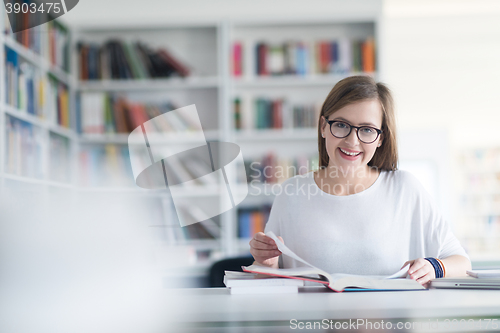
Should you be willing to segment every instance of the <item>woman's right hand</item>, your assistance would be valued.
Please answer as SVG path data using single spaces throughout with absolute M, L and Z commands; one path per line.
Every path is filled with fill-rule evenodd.
M 271 267 L 275 268 L 279 268 L 278 263 L 279 256 L 281 253 L 278 248 L 274 240 L 262 232 L 257 232 L 249 243 L 250 247 L 250 252 L 254 258 L 257 263 L 263 266 Z M 283 239 L 279 236 L 277 236 L 280 240 L 284 243 Z

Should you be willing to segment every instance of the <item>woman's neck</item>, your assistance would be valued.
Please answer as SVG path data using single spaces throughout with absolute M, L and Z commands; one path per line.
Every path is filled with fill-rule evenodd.
M 370 167 L 366 165 L 357 167 L 345 167 L 330 165 L 328 167 L 320 169 L 318 172 L 317 183 L 322 190 L 328 193 L 336 195 L 349 195 L 361 192 L 365 190 L 375 182 L 378 176 L 379 172 L 376 168 Z

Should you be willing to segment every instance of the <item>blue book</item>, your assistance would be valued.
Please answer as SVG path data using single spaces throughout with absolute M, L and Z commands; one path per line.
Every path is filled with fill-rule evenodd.
M 242 238 L 248 238 L 252 237 L 250 230 L 251 225 L 250 224 L 250 212 L 247 210 L 242 210 L 240 211 L 239 222 L 239 237 Z

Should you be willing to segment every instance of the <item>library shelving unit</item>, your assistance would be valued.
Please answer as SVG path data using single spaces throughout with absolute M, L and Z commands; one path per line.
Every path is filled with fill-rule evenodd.
M 82 178 L 77 182 L 87 191 L 127 191 L 135 195 L 155 196 L 163 211 L 163 221 L 154 222 L 159 225 L 169 226 L 164 234 L 164 242 L 196 254 L 193 259 L 197 264 L 194 269 L 186 268 L 185 272 L 198 272 L 205 269 L 213 260 L 223 257 L 249 254 L 248 238 L 252 233 L 262 229 L 278 186 L 285 178 L 296 174 L 293 170 L 279 178 L 267 179 L 257 176 L 267 164 L 289 167 L 300 165 L 310 171 L 316 162 L 317 114 L 321 103 L 336 82 L 349 75 L 360 73 L 376 76 L 377 16 L 307 21 L 235 22 L 225 20 L 213 23 L 170 23 L 159 26 L 128 26 L 79 28 L 73 31 L 72 68 L 78 79 L 76 98 L 80 122 L 79 150 L 78 155 Z M 130 170 L 123 172 L 128 181 L 109 181 L 113 177 L 104 176 L 105 181 L 92 179 L 92 163 L 116 163 L 117 159 L 127 159 L 126 155 L 119 152 L 127 147 L 127 133 L 85 130 L 89 120 L 83 120 L 86 105 L 93 105 L 92 98 L 102 99 L 106 96 L 127 99 L 130 103 L 159 104 L 169 102 L 177 106 L 196 105 L 207 141 L 221 141 L 238 143 L 245 160 L 247 179 L 238 179 L 242 192 L 247 185 L 250 193 L 240 206 L 213 219 L 221 232 L 213 239 L 192 239 L 190 232 L 172 231 L 172 224 L 178 224 L 175 210 L 167 191 L 147 191 L 133 186 Z M 79 60 L 82 54 L 81 45 L 88 45 L 88 50 L 98 50 L 111 41 L 120 41 L 125 47 L 139 42 L 153 49 L 165 49 L 190 69 L 190 74 L 186 77 L 116 79 L 98 77 L 89 70 L 87 77 L 81 74 L 85 67 Z M 281 121 L 273 126 L 258 124 L 262 119 L 256 116 L 255 104 L 257 100 L 269 106 L 274 100 L 281 111 Z M 193 195 L 210 205 L 219 204 L 218 191 L 208 189 Z M 298 51 L 292 62 L 285 60 L 285 52 Z M 371 57 L 362 62 L 363 47 L 367 48 Z M 269 69 L 260 63 L 267 56 Z M 256 49 L 269 46 L 269 52 Z M 334 66 L 330 64 L 339 63 L 343 66 Z M 238 98 L 240 106 L 234 105 Z M 242 67 L 235 72 L 235 66 Z
M 145 109 L 160 108 L 169 105 L 169 109 L 195 104 L 207 142 L 224 141 L 227 131 L 221 130 L 221 123 L 226 116 L 224 78 L 221 53 L 224 28 L 220 23 L 200 24 L 168 24 L 160 26 L 150 26 L 132 27 L 128 26 L 80 28 L 73 31 L 75 36 L 72 51 L 73 68 L 78 77 L 76 98 L 81 122 L 78 126 L 81 133 L 78 154 L 81 178 L 77 181 L 82 190 L 90 193 L 107 192 L 125 193 L 154 202 L 159 209 L 158 220 L 149 222 L 156 235 L 158 255 L 165 259 L 166 270 L 164 274 L 166 278 L 175 278 L 179 276 L 203 276 L 213 260 L 223 257 L 227 250 L 227 235 L 224 231 L 230 222 L 229 215 L 225 213 L 212 219 L 210 233 L 201 234 L 196 224 L 181 228 L 169 190 L 150 190 L 137 187 L 134 183 L 128 155 L 128 133 L 133 127 L 121 131 L 115 117 L 112 130 L 105 128 L 93 128 L 96 119 L 86 118 L 87 109 L 95 108 L 95 100 L 102 104 L 107 98 L 115 103 L 111 106 L 116 113 L 117 101 L 125 100 L 128 106 L 140 104 Z M 152 50 L 166 50 L 188 68 L 190 73 L 186 76 L 154 77 L 149 76 L 131 79 L 105 77 L 101 72 L 98 79 L 89 79 L 84 75 L 86 67 L 82 67 L 83 47 L 95 48 L 103 50 L 117 40 L 122 46 L 131 48 L 144 66 L 138 43 Z M 220 189 L 208 186 L 204 190 L 193 192 L 188 190 L 180 194 L 184 200 L 210 205 L 220 205 Z M 98 178 L 93 170 L 111 163 L 122 167 L 110 169 Z M 171 267 L 179 263 L 183 268 L 168 269 L 169 261 Z M 102 112 L 99 116 L 102 127 L 104 120 Z M 153 144 L 168 144 L 168 142 L 158 142 Z
M 499 262 L 500 244 L 500 147 L 494 146 L 492 147 L 478 147 L 465 149 L 460 155 L 461 175 L 457 178 L 462 180 L 457 186 L 458 193 L 460 193 L 460 204 L 458 208 L 460 212 L 456 227 L 459 236 L 474 262 Z
M 65 43 L 69 43 L 68 66 L 55 66 L 49 61 L 48 50 L 35 51 L 18 42 L 13 35 L 2 35 L 1 76 L 6 79 L 15 61 L 12 54 L 17 53 L 19 71 L 27 78 L 41 79 L 47 87 L 46 105 L 37 113 L 11 102 L 15 99 L 7 93 L 6 80 L 1 80 L 1 131 L 2 145 L 0 169 L 3 181 L 32 182 L 54 187 L 70 188 L 89 195 L 125 194 L 150 203 L 156 207 L 150 223 L 160 235 L 159 246 L 171 254 L 178 250 L 185 267 L 165 274 L 203 275 L 212 261 L 224 257 L 249 254 L 249 238 L 254 231 L 262 230 L 275 194 L 279 192 L 279 184 L 288 177 L 317 167 L 317 124 L 319 108 L 330 90 L 342 78 L 355 74 L 370 75 L 379 79 L 380 24 L 378 15 L 344 16 L 325 19 L 301 20 L 237 21 L 225 20 L 205 23 L 171 22 L 163 25 L 82 27 L 75 29 L 60 28 L 66 35 Z M 180 228 L 169 191 L 140 189 L 134 183 L 127 150 L 128 134 L 122 131 L 92 128 L 88 110 L 95 109 L 95 102 L 111 99 L 144 106 L 169 104 L 179 107 L 195 103 L 207 142 L 224 141 L 238 144 L 245 160 L 246 179 L 238 178 L 241 191 L 248 187 L 248 196 L 238 207 L 212 219 L 218 231 L 207 236 L 192 228 Z M 89 45 L 94 52 L 111 41 L 133 44 L 137 41 L 153 50 L 166 49 L 191 71 L 186 77 L 117 79 L 82 78 L 81 45 Z M 207 186 L 206 190 L 193 193 L 186 191 L 184 198 L 206 205 L 220 205 L 219 189 Z M 50 103 L 57 94 L 66 93 L 69 111 L 68 119 L 57 115 L 57 103 Z M 287 170 L 279 177 L 265 177 L 266 168 Z M 15 142 L 27 134 L 26 142 Z M 27 165 L 38 165 L 34 169 Z M 28 150 L 14 150 L 23 147 Z
M 29 184 L 43 191 L 55 189 L 69 189 L 74 185 L 75 173 L 74 157 L 76 150 L 78 137 L 74 130 L 73 95 L 75 83 L 69 71 L 69 48 L 71 36 L 69 29 L 58 21 L 53 21 L 29 30 L 16 33 L 12 33 L 5 10 L 1 9 L 0 16 L 3 31 L 0 35 L 1 48 L 0 53 L 0 92 L 0 153 L 0 171 L 2 190 Z

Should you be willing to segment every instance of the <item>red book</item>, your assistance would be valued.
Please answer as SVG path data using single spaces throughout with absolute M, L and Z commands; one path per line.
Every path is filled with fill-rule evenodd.
M 260 69 L 259 74 L 264 76 L 269 74 L 268 71 L 267 67 L 268 47 L 266 44 L 260 44 L 259 51 L 259 60 L 260 64 L 259 69 Z
M 277 100 L 273 102 L 273 128 L 282 128 L 282 113 L 283 101 L 281 100 Z
M 329 71 L 329 67 L 331 60 L 331 50 L 330 43 L 328 42 L 321 42 L 320 50 L 320 54 L 321 58 L 320 65 L 321 73 L 328 73 Z
M 138 104 L 129 104 L 129 108 L 130 122 L 133 128 L 131 128 L 132 130 L 142 125 L 142 118 L 140 113 L 139 106 Z
M 238 77 L 242 75 L 242 46 L 241 42 L 235 42 L 233 45 L 233 75 Z

